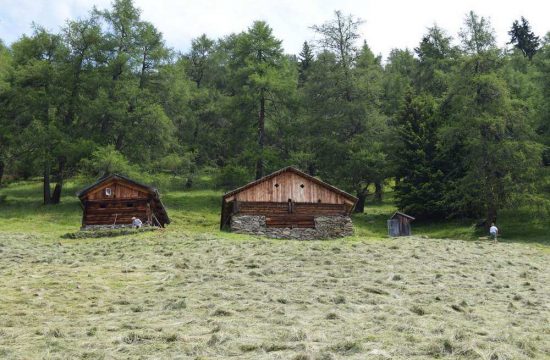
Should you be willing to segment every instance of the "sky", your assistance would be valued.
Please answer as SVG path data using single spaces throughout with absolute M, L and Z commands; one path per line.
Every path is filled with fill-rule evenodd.
M 496 34 L 498 44 L 504 47 L 509 39 L 508 32 L 513 21 L 523 16 L 530 22 L 533 31 L 542 38 L 549 30 L 550 0 L 408 0 L 270 0 L 134 0 L 135 5 L 142 10 L 142 18 L 153 23 L 163 34 L 167 45 L 178 51 L 186 52 L 190 48 L 191 40 L 204 33 L 215 39 L 232 33 L 246 30 L 254 20 L 265 20 L 273 29 L 274 35 L 283 42 L 285 52 L 298 55 L 304 41 L 315 41 L 315 34 L 309 27 L 324 23 L 332 18 L 336 9 L 346 14 L 351 14 L 365 21 L 359 31 L 375 54 L 380 54 L 385 58 L 393 48 L 412 49 L 418 45 L 427 28 L 437 24 L 456 40 L 467 12 L 473 10 L 479 15 L 489 18 Z M 94 5 L 100 9 L 108 8 L 112 0 L 0 0 L 0 38 L 4 43 L 11 44 L 23 35 L 32 33 L 31 27 L 32 21 L 54 32 L 58 32 L 67 19 L 85 18 Z

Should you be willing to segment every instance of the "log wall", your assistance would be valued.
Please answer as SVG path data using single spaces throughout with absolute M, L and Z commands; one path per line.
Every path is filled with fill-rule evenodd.
M 345 204 L 307 203 L 281 202 L 240 202 L 238 201 L 233 203 L 233 214 L 240 215 L 265 216 L 266 227 L 313 228 L 315 225 L 314 216 L 346 216 L 351 205 Z
M 84 221 L 83 220 L 84 225 L 97 225 L 128 224 L 132 224 L 132 217 L 136 217 L 146 222 L 151 220 L 151 211 L 149 203 L 147 199 L 129 199 L 127 200 L 110 200 L 88 201 L 85 204 Z

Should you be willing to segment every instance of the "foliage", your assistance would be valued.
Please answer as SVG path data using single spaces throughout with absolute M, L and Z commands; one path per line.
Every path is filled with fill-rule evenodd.
M 396 205 L 406 213 L 415 214 L 416 219 L 435 219 L 447 216 L 444 212 L 445 206 L 442 201 L 444 188 L 444 174 L 438 166 L 437 137 L 439 126 L 437 116 L 437 107 L 433 98 L 429 96 L 422 96 L 414 97 L 409 94 L 406 99 L 405 105 L 396 121 L 395 128 L 401 144 L 395 150 L 400 155 L 396 157 L 397 168 L 396 173 L 399 180 L 395 187 Z
M 66 180 L 79 175 L 92 179 L 114 170 L 146 182 L 187 188 L 212 186 L 212 182 L 228 190 L 287 165 L 295 165 L 358 196 L 358 213 L 372 199 L 381 203 L 384 186 L 395 184 L 397 206 L 420 218 L 451 217 L 493 217 L 513 202 L 540 201 L 548 180 L 546 168 L 550 162 L 550 53 L 548 36 L 542 41 L 533 33 L 526 18 L 513 22 L 510 33 L 513 50 L 498 49 L 489 19 L 469 11 L 456 41 L 442 27 L 431 26 L 414 49 L 393 49 L 385 60 L 375 55 L 360 32 L 363 20 L 336 10 L 332 18 L 311 27 L 317 42 L 304 42 L 299 55 L 284 54 L 283 44 L 266 21 L 256 21 L 243 31 L 212 39 L 204 34 L 192 40 L 190 50 L 182 54 L 167 47 L 159 30 L 144 18 L 132 0 L 115 0 L 107 9 L 94 8 L 83 18 L 69 19 L 59 32 L 52 32 L 35 23 L 32 34 L 23 36 L 9 46 L 0 43 L 0 168 L 0 179 L 17 180 L 42 177 L 44 204 L 59 203 Z
M 540 44 L 540 39 L 532 32 L 529 24 L 527 20 L 523 17 L 521 17 L 521 24 L 516 20 L 515 20 L 509 33 L 511 38 L 509 44 L 513 44 L 515 48 L 519 49 L 523 54 L 531 60 L 537 51 Z
M 225 190 L 229 190 L 238 187 L 242 186 L 251 181 L 250 172 L 244 166 L 230 164 L 220 169 L 219 173 L 216 178 L 215 182 L 216 186 Z
M 82 168 L 85 173 L 92 177 L 101 177 L 117 173 L 124 175 L 129 175 L 137 169 L 132 167 L 124 155 L 117 151 L 113 145 L 108 145 L 108 146 L 100 148 L 93 152 L 90 159 L 82 159 Z

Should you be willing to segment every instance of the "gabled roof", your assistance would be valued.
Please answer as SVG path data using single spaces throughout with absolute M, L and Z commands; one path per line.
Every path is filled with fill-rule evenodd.
M 233 190 L 223 195 L 224 200 L 229 197 L 270 179 L 283 173 L 287 172 L 291 172 L 296 174 L 332 191 L 341 195 L 354 203 L 358 200 L 356 197 L 342 190 L 337 188 L 314 177 L 291 166 L 288 166 L 268 175 L 265 176 L 255 181 L 249 183 L 243 186 Z
M 411 220 L 415 220 L 415 218 L 411 216 L 401 212 L 397 211 L 389 218 L 391 219 L 395 218 L 397 216 L 401 216 L 407 218 Z
M 76 195 L 81 198 L 92 190 L 100 185 L 105 182 L 113 180 L 122 180 L 136 186 L 144 188 L 148 192 L 158 195 L 158 190 L 155 188 L 135 181 L 125 176 L 118 174 L 113 174 L 104 176 L 99 179 L 94 183 L 79 191 Z

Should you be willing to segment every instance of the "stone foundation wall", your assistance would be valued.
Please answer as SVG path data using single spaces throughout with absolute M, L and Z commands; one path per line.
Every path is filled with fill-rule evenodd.
M 273 238 L 307 240 L 336 238 L 353 235 L 353 226 L 350 216 L 321 216 L 315 217 L 315 228 L 267 228 L 265 218 L 265 216 L 235 215 L 231 219 L 231 231 L 238 233 L 265 236 Z

